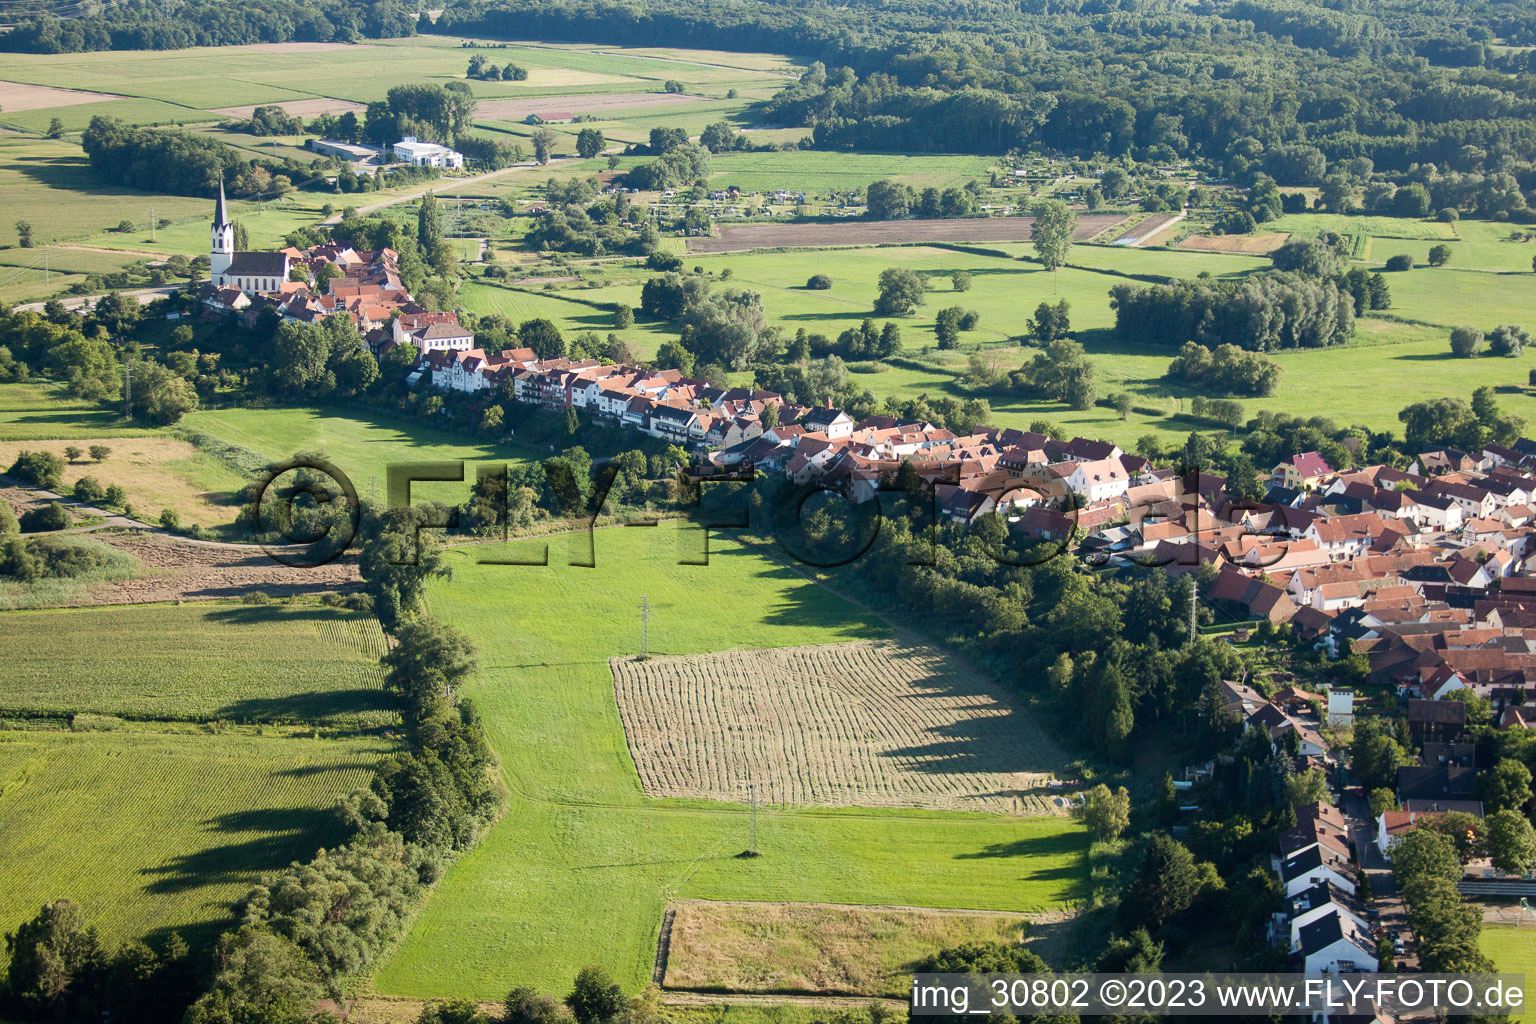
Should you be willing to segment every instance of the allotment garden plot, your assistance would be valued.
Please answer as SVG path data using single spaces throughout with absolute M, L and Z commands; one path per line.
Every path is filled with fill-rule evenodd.
M 1002 693 L 936 648 L 888 641 L 860 642 L 612 661 L 617 700 L 630 747 L 645 793 L 658 797 L 703 797 L 731 801 L 758 800 L 773 804 L 854 805 L 961 810 L 1037 815 L 1059 810 L 1046 786 L 1059 756 L 1053 745 Z

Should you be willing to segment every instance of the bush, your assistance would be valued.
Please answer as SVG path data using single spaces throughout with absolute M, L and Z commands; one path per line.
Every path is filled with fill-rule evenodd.
M 119 485 L 113 484 L 106 487 L 102 500 L 107 504 L 124 509 L 128 508 L 126 490 Z
M 1386 261 L 1385 270 L 1392 272 L 1399 272 L 1411 270 L 1414 265 L 1413 257 L 1408 254 L 1399 254 L 1391 257 Z
M 1490 355 L 1513 357 L 1520 355 L 1531 342 L 1530 334 L 1521 326 L 1506 324 L 1498 327 L 1487 336 Z
M 105 497 L 106 491 L 102 484 L 94 478 L 89 476 L 82 476 L 75 482 L 73 492 L 77 501 L 92 504 L 102 501 Z
M 65 465 L 63 459 L 50 453 L 21 450 L 8 471 L 10 475 L 34 486 L 48 490 L 55 490 L 59 487 Z
M 112 449 L 106 445 L 94 444 L 88 448 L 92 461 L 99 463 L 105 461 L 110 455 Z
M 1443 266 L 1450 262 L 1452 255 L 1452 250 L 1448 245 L 1438 244 L 1430 248 L 1428 255 L 1428 262 L 1431 267 L 1438 267 Z
M 178 513 L 171 509 L 167 508 L 161 511 L 159 517 L 159 523 L 162 528 L 172 531 L 176 531 L 180 529 L 181 525 Z
M 1477 355 L 1482 345 L 1484 337 L 1483 333 L 1471 327 L 1463 325 L 1453 329 L 1450 336 L 1450 345 L 1453 355 L 1459 358 L 1469 358 Z
M 813 290 L 829 290 L 832 286 L 832 280 L 828 275 L 822 274 L 817 274 L 810 277 L 807 282 L 806 287 Z
M 33 532 L 56 531 L 68 528 L 72 521 L 70 514 L 61 503 L 54 501 L 25 513 L 18 519 L 22 532 Z
M 1439 209 L 1436 216 L 1438 221 L 1446 223 L 1454 223 L 1458 221 L 1460 217 L 1459 210 L 1453 207 Z
M 66 459 L 70 462 L 78 461 L 85 453 L 85 450 L 78 446 L 70 445 L 64 449 Z
M 240 600 L 243 605 L 266 605 L 271 603 L 272 599 L 266 592 L 259 590 L 253 590 L 242 595 Z
M 15 512 L 6 500 L 0 497 L 0 537 L 17 534 L 20 528 Z M 1531 372 L 1536 376 L 1536 371 Z

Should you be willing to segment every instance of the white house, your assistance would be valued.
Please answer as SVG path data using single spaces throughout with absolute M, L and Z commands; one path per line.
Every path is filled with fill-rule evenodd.
M 1348 727 L 1353 725 L 1353 706 L 1354 694 L 1350 691 L 1329 689 L 1328 693 L 1327 710 L 1327 720 L 1329 725 L 1340 725 Z
M 1368 928 L 1362 927 L 1352 916 L 1336 913 L 1323 916 L 1300 930 L 1300 948 L 1306 974 L 1323 973 L 1376 972 L 1379 966 L 1376 946 Z
M 464 155 L 440 144 L 420 141 L 411 135 L 394 144 L 393 149 L 396 159 L 417 166 L 427 166 L 443 168 L 462 168 L 464 161 Z
M 1280 874 L 1287 898 L 1293 896 L 1316 885 L 1330 883 L 1352 895 L 1356 892 L 1356 886 L 1346 858 L 1320 844 L 1301 851 L 1286 859 L 1281 865 Z
M 1130 486 L 1130 475 L 1118 457 L 1064 464 L 1050 467 L 1053 475 L 1059 475 L 1067 489 L 1086 498 L 1092 503 L 1114 498 L 1125 494 Z
M 1299 951 L 1302 946 L 1301 932 L 1308 926 L 1332 914 L 1340 914 L 1347 918 L 1351 923 L 1368 932 L 1369 924 L 1339 904 L 1330 901 L 1316 905 L 1297 914 L 1290 920 L 1290 950 Z

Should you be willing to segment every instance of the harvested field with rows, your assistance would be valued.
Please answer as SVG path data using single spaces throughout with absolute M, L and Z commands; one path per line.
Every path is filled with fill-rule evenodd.
M 842 223 L 762 224 L 721 225 L 717 236 L 688 238 L 687 252 L 708 253 L 731 252 L 757 248 L 847 246 L 890 244 L 919 244 L 929 242 L 1007 242 L 1028 241 L 1034 218 L 1025 216 L 913 220 L 875 221 L 852 220 Z M 1089 239 L 1126 219 L 1124 213 L 1080 214 L 1075 236 L 1078 241 Z
M 619 710 L 645 793 L 658 797 L 698 797 L 745 802 L 753 785 L 758 799 L 773 804 L 856 805 L 981 811 L 1021 815 L 1060 813 L 1045 785 L 1063 756 L 1038 727 L 1000 691 L 956 659 L 933 647 L 876 641 L 642 659 L 611 659 Z

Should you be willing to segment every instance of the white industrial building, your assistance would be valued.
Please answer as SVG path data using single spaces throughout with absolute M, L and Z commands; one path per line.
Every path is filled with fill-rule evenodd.
M 463 168 L 464 156 L 460 153 L 440 144 L 420 141 L 413 137 L 408 136 L 393 145 L 393 151 L 398 160 L 418 166 L 427 166 L 443 168 Z

